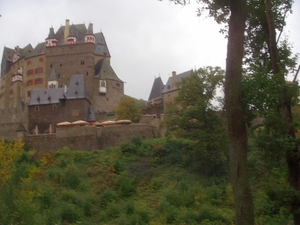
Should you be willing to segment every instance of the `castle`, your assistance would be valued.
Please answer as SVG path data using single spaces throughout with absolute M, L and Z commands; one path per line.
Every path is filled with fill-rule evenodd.
M 55 129 L 56 123 L 65 120 L 71 121 L 82 120 L 95 120 L 95 114 L 103 114 L 114 111 L 124 96 L 124 83 L 116 74 L 110 64 L 110 54 L 104 36 L 102 32 L 96 33 L 93 32 L 93 24 L 89 23 L 88 28 L 83 24 L 70 24 L 70 20 L 66 20 L 64 26 L 62 26 L 55 32 L 52 26 L 44 42 L 39 44 L 34 48 L 29 44 L 22 49 L 18 46 L 13 49 L 4 47 L 1 65 L 0 88 L 0 139 L 11 139 L 15 137 L 17 130 L 25 130 L 30 134 L 34 133 L 34 128 L 38 126 L 41 133 L 47 132 L 48 127 Z

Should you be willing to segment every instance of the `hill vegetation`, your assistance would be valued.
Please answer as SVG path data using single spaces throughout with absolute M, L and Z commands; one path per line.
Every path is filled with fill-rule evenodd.
M 18 140 L 12 143 L 1 141 L 0 146 L 1 173 L 0 182 L 0 224 L 26 224 L 30 225 L 77 224 L 121 224 L 125 225 L 148 224 L 152 225 L 173 224 L 200 224 L 205 225 L 234 224 L 234 206 L 233 195 L 228 176 L 228 156 L 224 155 L 222 164 L 213 160 L 214 155 L 207 154 L 202 156 L 202 160 L 195 156 L 197 148 L 197 142 L 184 139 L 162 139 L 142 140 L 137 137 L 133 138 L 119 147 L 93 151 L 72 151 L 66 147 L 58 151 L 52 152 L 35 152 Z M 283 159 L 275 162 L 266 162 L 262 151 L 258 151 L 250 142 L 249 164 L 252 173 L 251 175 L 255 208 L 256 224 L 286 224 L 290 217 L 289 206 L 292 197 L 289 187 L 285 180 L 286 174 Z M 205 160 L 211 162 L 205 164 Z

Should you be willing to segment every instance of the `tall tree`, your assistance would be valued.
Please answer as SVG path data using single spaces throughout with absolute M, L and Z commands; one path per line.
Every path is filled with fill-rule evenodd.
M 244 122 L 244 116 L 242 98 L 242 66 L 244 54 L 244 44 L 245 38 L 244 34 L 245 30 L 245 25 L 247 17 L 247 0 L 203 0 L 198 2 L 204 3 L 204 9 L 209 10 L 209 14 L 215 18 L 218 23 L 223 22 L 228 22 L 228 39 L 226 64 L 225 87 L 225 107 L 227 116 L 230 147 L 229 146 L 230 156 L 230 172 L 235 201 L 235 205 L 236 225 L 254 225 L 254 220 L 253 201 L 249 181 L 247 162 L 247 135 L 246 126 Z M 177 4 L 186 4 L 190 1 L 182 0 L 173 0 Z M 230 14 L 229 21 L 228 18 L 229 13 Z
M 247 15 L 247 9 L 246 0 L 230 0 L 230 13 L 228 39 L 225 83 L 225 107 L 227 116 L 230 145 L 230 167 L 231 181 L 233 189 L 235 201 L 236 224 L 245 225 L 255 224 L 254 223 L 253 201 L 249 181 L 247 162 L 247 133 L 244 121 L 244 116 L 242 102 L 242 61 L 244 54 L 244 39 L 245 26 Z
M 283 127 L 281 127 L 284 136 L 286 135 L 293 140 L 295 140 L 295 131 L 293 125 L 292 109 L 291 108 L 292 104 L 291 102 L 292 100 L 288 90 L 288 86 L 285 80 L 284 72 L 280 66 L 280 59 L 278 56 L 277 44 L 276 39 L 276 35 L 274 21 L 272 10 L 272 4 L 271 0 L 265 0 L 266 15 L 268 23 L 269 39 L 269 46 L 273 77 L 279 82 L 278 99 L 278 111 L 280 115 L 282 121 Z M 288 166 L 289 178 L 289 182 L 291 186 L 295 190 L 299 192 L 300 190 L 300 159 L 298 147 L 297 143 L 294 141 L 292 147 L 286 150 L 287 162 Z M 298 225 L 300 224 L 299 199 L 296 198 L 294 203 L 292 205 L 292 211 L 294 219 L 294 224 Z

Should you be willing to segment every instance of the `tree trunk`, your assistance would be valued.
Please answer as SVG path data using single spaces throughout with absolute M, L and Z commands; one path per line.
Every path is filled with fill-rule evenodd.
M 285 79 L 284 74 L 279 66 L 280 61 L 279 60 L 277 48 L 275 27 L 272 12 L 272 5 L 271 0 L 265 0 L 266 15 L 267 17 L 269 33 L 269 44 L 272 67 L 274 79 L 276 79 L 280 82 L 282 89 L 278 90 L 279 96 L 279 112 L 280 112 L 285 125 L 282 130 L 294 140 L 296 139 L 295 131 L 293 125 L 293 119 L 291 107 L 291 98 L 288 94 L 287 89 L 287 85 Z M 296 192 L 300 192 L 300 161 L 298 147 L 295 140 L 294 148 L 290 150 L 287 150 L 286 155 L 287 162 L 289 175 L 289 181 L 290 185 Z M 294 220 L 294 225 L 300 225 L 300 210 L 299 201 L 295 195 L 294 203 L 292 201 L 291 209 L 293 214 Z
M 244 54 L 244 38 L 246 16 L 246 0 L 230 0 L 230 8 L 231 12 L 229 24 L 229 28 L 227 52 L 225 84 L 225 104 L 227 116 L 230 145 L 230 170 L 231 180 L 235 202 L 236 225 L 253 225 L 254 223 L 253 201 L 249 181 L 247 162 L 247 135 L 246 126 L 244 122 L 244 115 L 242 107 L 242 61 Z

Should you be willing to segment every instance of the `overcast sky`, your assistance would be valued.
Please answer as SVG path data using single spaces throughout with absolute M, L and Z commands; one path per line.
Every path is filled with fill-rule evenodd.
M 196 4 L 185 6 L 175 5 L 167 0 L 162 1 L 154 0 L 87 0 L 83 1 L 67 0 L 53 0 L 49 1 L 33 0 L 0 0 L 0 26 L 1 30 L 0 41 L 1 49 L 5 46 L 11 48 L 18 45 L 22 48 L 29 44 L 34 47 L 39 43 L 44 42 L 49 33 L 49 28 L 53 26 L 55 33 L 61 25 L 65 25 L 65 20 L 69 19 L 71 24 L 86 24 L 93 23 L 94 32 L 103 31 L 111 56 L 111 65 L 117 74 L 125 83 L 125 94 L 140 99 L 148 100 L 154 78 L 160 76 L 165 84 L 173 70 L 178 74 L 188 70 L 205 66 L 219 66 L 225 69 L 226 49 L 227 40 L 219 32 L 220 27 L 211 18 L 196 18 Z M 294 13 L 290 15 L 285 33 L 290 36 L 290 40 L 294 46 L 294 53 L 300 53 L 300 1 L 296 0 L 294 6 Z M 1 50 L 0 58 L 2 57 L 3 50 Z

